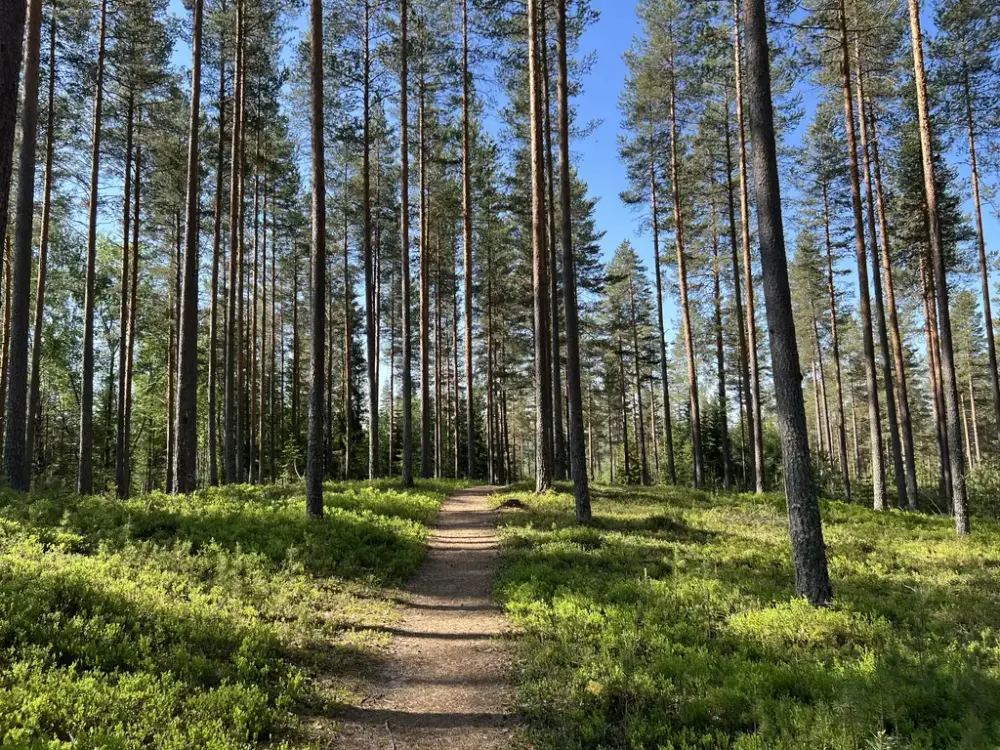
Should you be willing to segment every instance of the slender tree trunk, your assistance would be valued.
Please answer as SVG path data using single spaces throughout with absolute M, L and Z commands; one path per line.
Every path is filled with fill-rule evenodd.
M 620 331 L 616 337 L 619 374 L 621 420 L 623 449 L 623 468 L 624 482 L 627 486 L 631 481 L 631 461 L 628 434 L 627 383 L 624 365 L 624 357 Z
M 670 405 L 668 370 L 666 347 L 666 339 L 663 310 L 663 290 L 660 252 L 659 247 L 659 227 L 657 201 L 657 190 L 655 164 L 655 150 L 650 134 L 650 185 L 652 232 L 656 289 L 659 355 L 664 415 L 664 437 L 669 484 L 676 485 L 677 481 L 673 447 L 672 420 Z
M 764 493 L 764 477 L 763 437 L 755 307 L 755 297 L 750 240 L 746 126 L 744 121 L 742 83 L 742 57 L 740 25 L 740 0 L 733 0 L 734 37 L 734 75 L 738 142 L 740 186 L 740 205 L 744 283 L 746 302 L 746 319 L 747 347 L 750 393 L 748 404 L 750 411 L 750 439 L 753 444 L 753 467 L 755 475 L 755 489 L 757 494 Z
M 90 494 L 93 490 L 93 385 L 94 363 L 94 304 L 96 264 L 98 184 L 100 165 L 100 147 L 103 118 L 104 73 L 107 12 L 107 0 L 102 0 L 101 4 L 97 67 L 97 78 L 93 121 L 87 256 L 86 260 L 81 393 L 81 408 L 77 489 L 79 494 Z M 12 439 L 8 430 L 8 440 Z
M 561 348 L 559 325 L 559 284 L 556 251 L 555 203 L 554 194 L 554 165 L 552 139 L 550 95 L 550 81 L 548 61 L 548 36 L 546 30 L 547 0 L 539 0 L 539 33 L 538 45 L 540 68 L 540 84 L 542 91 L 544 150 L 547 230 L 546 245 L 548 252 L 550 297 L 549 302 L 551 344 L 550 352 L 553 410 L 553 474 L 556 479 L 565 479 L 567 475 L 566 440 L 564 429 L 562 401 Z
M 713 259 L 714 305 L 717 372 L 718 392 L 723 465 L 723 485 L 728 491 L 732 486 L 732 460 L 728 424 L 728 411 L 723 332 L 722 321 L 722 301 L 720 277 L 720 263 L 718 235 L 715 229 L 713 208 L 713 232 L 712 237 Z
M 232 133 L 229 223 L 229 264 L 226 315 L 224 410 L 224 461 L 223 482 L 239 482 L 237 470 L 237 384 L 236 379 L 237 357 L 236 321 L 237 309 L 237 282 L 240 235 L 239 227 L 242 215 L 243 146 L 242 142 L 244 115 L 244 0 L 237 0 L 237 26 L 234 71 L 234 105 Z
M 733 279 L 734 307 L 736 311 L 740 375 L 741 414 L 746 410 L 745 424 L 750 436 L 749 442 L 753 443 L 755 424 L 752 413 L 753 398 L 751 392 L 751 382 L 749 372 L 747 341 L 747 330 L 745 322 L 742 296 L 740 262 L 739 264 L 734 188 L 732 177 L 733 168 L 731 135 L 729 121 L 729 106 L 727 101 L 725 135 L 726 161 L 726 180 L 730 244 Z M 746 451 L 745 457 L 750 465 L 751 472 L 756 476 L 755 463 L 755 451 Z M 741 423 L 741 443 L 743 438 Z
M 840 35 L 842 85 L 852 199 L 859 293 L 859 304 L 861 317 L 864 359 L 869 412 L 870 442 L 872 461 L 873 506 L 878 511 L 886 508 L 886 494 L 883 445 L 880 423 L 879 395 L 876 369 L 870 295 L 868 281 L 868 266 L 858 160 L 849 54 L 845 2 L 840 0 L 838 12 Z
M 429 280 L 429 243 L 427 235 L 429 222 L 426 169 L 425 88 L 423 54 L 421 60 L 419 83 L 419 161 L 420 217 L 420 327 L 421 411 L 421 478 L 426 479 L 431 477 L 432 471 L 430 371 L 430 352 L 429 329 L 430 325 Z M 420 26 L 421 38 L 425 36 L 422 22 Z
M 203 0 L 193 0 L 193 15 L 191 107 L 188 148 L 184 267 L 181 307 L 182 313 L 179 329 L 178 386 L 175 432 L 177 441 L 175 453 L 175 492 L 186 494 L 196 489 L 198 434 L 197 427 L 198 377 L 198 322 L 200 199 L 199 156 L 201 52 Z
M 871 153 L 881 244 L 880 244 L 882 268 L 884 275 L 889 317 L 889 329 L 895 373 L 896 403 L 899 418 L 898 422 L 906 484 L 906 507 L 910 510 L 917 511 L 919 502 L 911 415 L 909 401 L 904 351 L 899 325 L 888 233 L 889 224 L 886 215 L 886 206 L 879 154 L 877 130 L 874 115 L 867 116 L 862 95 L 861 110 L 864 128 L 870 133 Z M 904 507 L 901 499 L 900 507 Z
M 545 237 L 544 194 L 542 111 L 539 50 L 538 17 L 539 9 L 538 0 L 528 0 L 528 26 L 529 110 L 532 194 L 532 256 L 534 303 L 534 345 L 536 424 L 536 492 L 541 493 L 551 487 L 553 475 L 552 455 L 549 450 L 551 430 L 552 397 L 549 360 L 547 355 L 549 287 Z
M 132 443 L 131 438 L 132 388 L 134 373 L 134 354 L 136 335 L 138 271 L 139 262 L 140 206 L 142 176 L 141 141 L 141 109 L 136 127 L 134 171 L 133 180 L 134 196 L 131 251 L 132 255 L 130 266 L 131 278 L 129 283 L 128 322 L 128 337 L 125 364 L 124 441 L 127 451 L 131 454 Z M 125 464 L 126 474 L 126 486 L 131 487 L 131 465 L 130 454 Z
M 216 184 L 214 208 L 210 308 L 209 357 L 207 405 L 208 411 L 207 437 L 209 457 L 209 484 L 214 487 L 219 483 L 218 460 L 217 454 L 218 450 L 217 382 L 218 378 L 218 315 L 219 275 L 221 248 L 224 175 L 226 75 L 225 58 L 225 36 L 220 30 L 219 47 L 219 89 L 217 102 L 218 110 L 218 137 L 216 159 Z M 225 0 L 222 0 L 220 8 L 224 14 L 226 9 Z
M 495 351 L 493 333 L 493 252 L 492 243 L 486 243 L 487 261 L 486 331 L 487 345 L 486 388 L 487 410 L 486 415 L 487 437 L 487 454 L 488 458 L 487 477 L 489 483 L 493 484 L 498 470 L 503 462 L 502 450 L 499 431 L 494 428 L 495 411 L 494 396 L 494 369 Z
M 123 235 L 121 259 L 120 294 L 118 391 L 116 437 L 116 495 L 121 499 L 127 498 L 130 492 L 128 481 L 129 447 L 125 441 L 126 360 L 128 345 L 129 300 L 130 296 L 129 284 L 131 279 L 129 242 L 131 225 L 131 169 L 134 129 L 134 93 L 130 91 L 127 110 L 126 125 L 126 139 L 123 202 Z
M 352 368 L 352 327 L 351 323 L 352 313 L 353 286 L 350 274 L 348 239 L 348 187 L 347 168 L 345 165 L 344 174 L 343 249 L 344 312 L 344 372 L 342 381 L 344 417 L 344 480 L 351 479 L 351 447 L 352 441 L 351 418 L 352 403 L 351 394 Z
M 982 460 L 976 408 L 975 390 L 971 372 L 972 363 L 970 361 L 969 365 L 970 369 L 969 374 L 968 385 L 973 439 L 973 443 L 967 443 L 967 450 L 971 453 L 971 446 L 974 445 L 975 449 L 975 461 L 969 463 L 980 464 Z
M 938 307 L 942 382 L 951 473 L 952 497 L 957 534 L 968 535 L 970 528 L 964 466 L 962 461 L 963 449 L 958 422 L 958 404 L 947 279 L 938 213 L 937 192 L 934 171 L 934 159 L 929 106 L 927 99 L 927 77 L 924 65 L 918 0 L 908 0 L 921 147 L 930 250 Z
M 965 445 L 970 446 L 971 442 L 968 415 L 965 404 L 965 394 L 960 392 L 960 402 L 961 416 L 964 435 Z M 966 469 L 971 472 L 973 468 L 971 454 L 967 451 L 965 456 L 966 460 Z
M 258 438 L 259 444 L 257 480 L 261 483 L 265 483 L 265 431 L 270 423 L 270 417 L 267 413 L 267 397 L 269 380 L 266 369 L 267 318 L 267 267 L 268 255 L 267 241 L 268 219 L 268 201 L 267 178 L 265 174 L 263 185 L 262 238 L 262 261 L 261 265 L 262 275 L 260 287 L 261 292 L 260 323 L 260 375 L 258 415 Z
M 407 0 L 400 0 L 400 143 L 401 169 L 400 173 L 401 209 L 400 221 L 401 247 L 401 269 L 402 367 L 402 450 L 401 473 L 403 487 L 410 487 L 413 483 L 412 394 L 412 366 L 410 279 L 409 263 L 410 249 L 409 214 L 409 165 L 407 88 L 408 84 L 408 39 L 407 35 L 408 5 Z
M 994 327 L 991 310 L 990 287 L 982 214 L 977 154 L 975 124 L 969 78 L 967 67 L 963 64 L 963 89 L 970 160 L 977 245 L 981 283 L 983 312 L 988 355 L 990 383 L 998 441 L 1000 441 L 1000 379 L 998 372 Z
M 311 312 L 310 388 L 306 480 L 306 503 L 307 515 L 312 518 L 322 518 L 324 509 L 322 479 L 323 471 L 323 426 L 322 422 L 325 372 L 324 365 L 326 327 L 326 205 L 324 141 L 323 42 L 322 19 L 323 9 L 321 0 L 310 0 L 311 34 L 311 168 L 312 217 L 310 298 Z
M 703 486 L 703 460 L 701 442 L 700 402 L 698 383 L 698 375 L 689 301 L 686 252 L 684 237 L 684 222 L 679 172 L 678 135 L 676 108 L 676 84 L 673 59 L 671 54 L 670 64 L 669 105 L 670 129 L 671 177 L 675 226 L 675 241 L 677 257 L 677 276 L 681 303 L 682 323 L 687 359 L 694 487 Z
M 376 306 L 377 300 L 372 247 L 371 191 L 370 180 L 370 88 L 371 70 L 370 47 L 370 1 L 365 0 L 364 9 L 363 99 L 362 194 L 363 246 L 365 274 L 367 366 L 368 384 L 368 441 L 369 445 L 368 470 L 369 479 L 375 479 L 379 474 L 379 422 L 377 363 L 378 358 L 376 345 L 377 331 Z
M 463 245 L 463 259 L 464 281 L 463 295 L 464 305 L 464 353 L 466 396 L 466 475 L 469 479 L 476 475 L 475 458 L 474 396 L 474 383 L 472 367 L 472 344 L 473 289 L 472 222 L 470 118 L 470 76 L 468 54 L 468 0 L 462 0 L 462 31 L 463 37 L 462 60 L 463 70 L 462 127 L 463 151 L 462 155 Z
M 857 83 L 857 111 L 864 182 L 866 215 L 872 263 L 873 294 L 875 303 L 875 320 L 881 357 L 889 432 L 898 505 L 903 509 L 909 505 L 897 408 L 896 391 L 892 369 L 883 298 L 875 213 L 875 207 L 867 120 L 865 111 L 864 76 L 861 63 L 859 42 L 856 34 L 854 43 Z M 887 246 L 886 226 L 882 224 L 882 244 Z
M 819 332 L 819 328 L 813 300 L 810 297 L 809 304 L 818 368 L 819 383 L 824 420 L 823 425 L 826 449 L 831 455 L 833 452 L 833 440 L 829 414 L 829 405 L 827 393 L 825 374 L 825 366 Z
M 932 410 L 935 426 L 935 432 L 939 456 L 939 492 L 946 505 L 950 510 L 952 493 L 949 450 L 943 408 L 943 397 L 941 386 L 936 306 L 934 298 L 934 284 L 921 253 L 920 264 L 926 344 L 928 355 L 928 365 Z
M 797 347 L 792 310 L 782 225 L 780 191 L 773 120 L 765 5 L 764 0 L 746 0 L 745 23 L 747 40 L 748 125 L 754 146 L 753 156 L 764 293 L 770 338 L 779 436 L 781 442 L 790 534 L 796 578 L 796 593 L 807 598 L 812 605 L 823 605 L 832 599 L 818 500 L 812 480 Z
M 569 425 L 568 440 L 570 472 L 573 481 L 576 517 L 577 523 L 587 523 L 592 518 L 584 439 L 579 342 L 579 332 L 575 261 L 572 243 L 570 168 L 569 145 L 569 118 L 566 23 L 566 0 L 557 0 L 557 90 L 558 110 L 561 248 L 562 252 L 562 286 L 566 344 L 566 375 Z
M 838 429 L 840 463 L 845 499 L 851 501 L 851 486 L 847 450 L 846 423 L 844 405 L 838 327 L 838 319 L 829 218 L 829 202 L 827 185 L 823 184 L 823 213 L 827 267 L 827 284 L 830 315 L 832 347 L 834 360 L 836 392 L 839 420 Z
M 629 282 L 629 304 L 630 310 L 635 386 L 636 384 L 636 435 L 640 466 L 640 480 L 642 485 L 648 485 L 650 481 L 647 459 L 642 394 L 642 383 L 638 334 L 638 323 L 636 314 L 634 280 L 630 269 Z
M 47 103 L 45 170 L 37 278 L 34 313 L 33 337 L 31 351 L 31 366 L 27 410 L 25 449 L 25 466 L 22 473 L 27 473 L 29 487 L 32 472 L 35 434 L 40 408 L 40 373 L 48 247 L 51 223 L 51 196 L 53 177 L 52 172 L 55 136 L 54 127 L 57 23 L 54 2 L 50 14 Z M 125 202 L 127 207 L 129 197 L 126 192 Z M 6 207 L 5 202 L 0 205 Z

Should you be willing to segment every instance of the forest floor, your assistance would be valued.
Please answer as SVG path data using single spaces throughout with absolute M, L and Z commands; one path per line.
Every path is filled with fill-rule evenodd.
M 458 491 L 448 497 L 432 527 L 427 558 L 398 601 L 401 623 L 387 630 L 392 636 L 388 660 L 368 678 L 367 697 L 357 706 L 333 712 L 342 729 L 332 746 L 344 750 L 367 750 L 381 748 L 441 750 L 497 750 L 508 746 L 515 724 L 507 678 L 509 662 L 504 634 L 506 621 L 491 596 L 499 556 L 494 514 L 490 507 L 490 488 L 478 487 Z
M 783 497 L 707 493 L 677 488 L 594 488 L 594 524 L 585 528 L 575 527 L 568 485 L 538 497 L 526 487 L 495 496 L 494 503 L 522 508 L 501 511 L 503 559 L 496 592 L 518 634 L 515 656 L 518 706 L 535 748 L 733 748 L 852 748 L 1000 748 L 1000 523 L 976 517 L 972 537 L 957 539 L 951 518 L 890 511 L 881 513 L 839 502 L 824 502 L 822 510 L 835 600 L 829 608 L 814 609 L 795 596 Z
M 418 571 L 427 551 L 428 527 L 456 482 L 425 482 L 404 491 L 397 482 L 326 484 L 324 521 L 306 520 L 302 485 L 233 486 L 203 490 L 183 498 L 156 493 L 121 502 L 109 494 L 82 498 L 70 493 L 0 493 L 0 748 L 144 748 L 231 750 L 262 746 L 280 748 L 324 745 L 313 719 L 362 700 L 367 676 L 382 671 L 398 619 L 397 592 Z

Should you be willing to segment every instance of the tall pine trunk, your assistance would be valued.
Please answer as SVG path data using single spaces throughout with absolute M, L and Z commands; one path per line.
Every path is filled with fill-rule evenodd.
M 748 125 L 753 145 L 753 156 L 764 293 L 770 339 L 779 436 L 781 442 L 790 536 L 796 581 L 796 593 L 807 598 L 812 605 L 823 605 L 832 598 L 818 499 L 812 479 L 806 424 L 782 225 L 780 191 L 772 106 L 765 5 L 764 0 L 746 0 Z
M 130 491 L 127 465 L 129 461 L 129 447 L 126 443 L 125 422 L 126 378 L 126 361 L 128 345 L 129 297 L 129 288 L 131 277 L 131 260 L 129 244 L 131 224 L 131 201 L 132 157 L 134 130 L 134 112 L 135 108 L 134 93 L 130 91 L 128 105 L 126 123 L 126 139 L 123 202 L 123 233 L 120 269 L 119 340 L 118 396 L 117 409 L 115 469 L 116 495 L 122 499 L 128 497 Z
M 906 368 L 902 337 L 900 333 L 888 233 L 888 222 L 878 145 L 878 139 L 874 116 L 868 116 L 863 101 L 860 105 L 863 119 L 862 124 L 870 133 L 871 155 L 881 242 L 880 246 L 889 318 L 889 329 L 895 372 L 896 403 L 898 410 L 900 436 L 904 465 L 906 489 L 905 507 L 901 497 L 900 506 L 916 511 L 919 501 L 912 424 L 906 375 Z
M 697 368 L 689 300 L 686 251 L 684 236 L 684 221 L 679 173 L 678 136 L 676 105 L 676 73 L 671 52 L 670 66 L 669 101 L 671 174 L 678 283 L 681 305 L 683 334 L 687 358 L 690 418 L 694 487 L 700 487 L 704 484 L 703 473 L 704 465 L 703 460 L 701 438 L 700 403 Z
M 538 23 L 538 0 L 528 0 L 528 68 L 531 183 L 532 274 L 534 307 L 534 349 L 536 429 L 535 451 L 536 455 L 536 492 L 541 493 L 551 487 L 553 475 L 552 454 L 550 448 L 552 400 L 550 365 L 548 358 L 548 269 L 545 240 L 543 138 L 542 100 L 541 92 Z
M 9 485 L 16 490 L 27 491 L 30 487 L 30 465 L 25 440 L 25 423 L 27 407 L 27 390 L 28 338 L 32 253 L 38 100 L 40 69 L 40 45 L 42 14 L 42 0 L 30 0 L 27 15 L 27 31 L 21 115 L 21 138 L 19 158 L 15 237 L 12 259 L 11 322 L 7 373 L 7 420 L 5 440 L 6 471 Z M 2 202 L 0 212 L 6 214 L 8 206 Z
M 402 483 L 405 488 L 413 485 L 412 393 L 412 353 L 411 330 L 410 276 L 409 185 L 408 106 L 408 39 L 407 35 L 408 5 L 407 0 L 400 0 L 400 156 L 401 160 L 400 179 L 401 204 L 400 215 L 401 257 L 401 273 L 402 376 L 402 450 L 401 469 Z
M 846 501 L 851 499 L 851 484 L 849 472 L 849 461 L 847 453 L 846 423 L 844 407 L 841 362 L 838 327 L 838 317 L 830 229 L 828 187 L 823 184 L 823 213 L 827 270 L 827 286 L 831 328 L 832 350 L 834 360 L 836 395 L 839 419 L 838 428 L 838 439 L 841 475 Z
M 232 132 L 229 220 L 229 263 L 227 288 L 224 403 L 224 457 L 223 482 L 240 482 L 237 470 L 237 400 L 238 396 L 236 375 L 237 363 L 237 348 L 236 325 L 237 305 L 236 300 L 238 288 L 240 229 L 242 218 L 243 146 L 242 142 L 244 115 L 244 0 L 237 0 L 237 21 L 234 72 L 234 106 Z
M 306 509 L 308 517 L 320 519 L 323 515 L 323 402 L 325 386 L 324 356 L 326 329 L 326 205 L 324 142 L 324 122 L 322 0 L 310 0 L 311 64 L 311 170 L 312 216 L 310 302 L 311 335 L 310 350 L 310 387 L 306 479 Z
M 572 244 L 570 168 L 569 147 L 569 117 L 566 24 L 566 0 L 557 0 L 557 81 L 560 199 L 560 228 L 561 232 L 563 299 L 566 345 L 566 373 L 569 426 L 568 440 L 570 472 L 573 481 L 576 519 L 579 524 L 589 522 L 591 514 L 584 436 L 579 343 L 579 332 L 575 261 Z
M 666 348 L 666 336 L 663 311 L 663 289 L 659 240 L 659 225 L 657 199 L 657 188 L 655 164 L 655 151 L 650 133 L 650 163 L 649 167 L 651 212 L 657 311 L 659 360 L 660 364 L 664 417 L 664 439 L 669 483 L 675 485 L 677 481 L 673 446 L 672 419 L 670 405 L 668 367 Z
M 27 3 L 20 0 L 14 0 L 4 5 L 4 11 L 0 16 L 0 207 L 0 244 L 8 239 L 8 210 L 10 195 L 14 148 L 18 109 L 17 105 L 22 59 Z
M 949 453 L 952 501 L 957 534 L 967 535 L 970 529 L 963 450 L 958 418 L 958 401 L 946 269 L 939 222 L 932 136 L 927 91 L 927 77 L 924 64 L 918 0 L 908 0 L 912 52 L 916 85 L 918 116 L 931 263 L 936 290 L 939 326 L 942 389 L 945 415 L 946 435 Z
M 197 418 L 198 386 L 198 322 L 200 199 L 199 156 L 201 55 L 203 0 L 193 0 L 193 25 L 190 123 L 188 141 L 187 182 L 184 264 L 181 298 L 181 316 L 178 331 L 179 336 L 175 430 L 176 439 L 175 460 L 175 492 L 185 494 L 192 492 L 197 487 L 197 453 L 198 441 Z
M 104 79 L 107 13 L 107 0 L 101 1 L 97 65 L 97 73 L 92 134 L 92 156 L 89 199 L 88 237 L 85 275 L 85 285 L 81 390 L 81 411 L 79 441 L 79 457 L 77 477 L 77 493 L 90 494 L 93 490 L 93 387 L 94 365 L 94 306 L 96 263 L 98 191 L 100 167 L 100 149 L 103 120 Z M 27 303 L 27 284 L 25 284 L 25 306 Z
M 377 298 L 372 246 L 372 231 L 370 169 L 370 95 L 371 81 L 370 34 L 370 0 L 365 0 L 364 7 L 363 97 L 362 191 L 363 250 L 365 275 L 367 367 L 368 383 L 368 441 L 369 445 L 368 468 L 369 479 L 375 479 L 379 474 L 379 410 L 378 401 L 379 391 L 377 369 L 377 319 L 376 312 Z
M 475 459 L 474 394 L 472 347 L 473 288 L 472 281 L 473 266 L 472 245 L 472 220 L 470 130 L 470 78 L 468 54 L 468 0 L 462 0 L 462 78 L 462 165 L 463 257 L 464 285 L 463 290 L 464 312 L 464 354 L 466 401 L 466 478 L 472 478 L 476 474 Z
M 865 369 L 869 416 L 873 505 L 876 510 L 885 510 L 886 497 L 883 443 L 880 422 L 879 396 L 874 348 L 873 325 L 868 277 L 868 266 L 858 160 L 849 54 L 845 2 L 840 0 L 838 8 L 839 39 L 841 56 L 841 72 L 853 214 L 863 345 L 863 358 Z
M 751 248 L 750 243 L 748 177 L 746 131 L 743 109 L 743 96 L 742 51 L 740 21 L 740 0 L 733 0 L 734 38 L 734 76 L 739 155 L 741 233 L 746 317 L 747 350 L 750 398 L 748 405 L 750 410 L 749 431 L 753 457 L 752 464 L 755 477 L 755 489 L 758 494 L 764 493 L 764 478 L 763 433 L 761 410 L 760 379 L 757 346 L 757 336 Z
M 55 8 L 51 7 L 47 109 L 45 172 L 35 300 L 32 347 L 31 351 L 32 359 L 28 397 L 25 448 L 26 454 L 25 461 L 29 478 L 32 470 L 35 436 L 40 408 L 40 371 L 48 252 L 52 204 L 51 197 L 53 177 L 52 171 L 55 134 L 54 130 L 56 49 L 57 27 Z M 126 194 L 126 206 L 129 199 Z

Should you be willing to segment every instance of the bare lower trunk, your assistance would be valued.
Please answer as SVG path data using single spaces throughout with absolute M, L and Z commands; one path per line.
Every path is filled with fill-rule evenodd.
M 542 108 L 540 63 L 538 57 L 538 0 L 528 0 L 528 49 L 531 168 L 532 192 L 532 228 L 534 311 L 534 346 L 536 425 L 536 492 L 543 492 L 551 487 L 553 472 L 549 424 L 551 419 L 552 395 L 547 341 L 549 336 L 548 324 L 549 320 L 548 300 L 549 296 L 548 269 L 545 240 L 544 181 L 542 154 Z
M 746 0 L 748 122 L 752 142 L 763 282 L 771 348 L 779 437 L 781 441 L 790 535 L 796 578 L 796 593 L 805 597 L 814 605 L 826 604 L 832 598 L 818 501 L 812 480 L 798 355 L 788 280 L 781 214 L 781 205 L 772 107 L 765 5 L 764 0 Z
M 883 445 L 880 424 L 879 394 L 875 358 L 871 304 L 868 280 L 868 266 L 857 150 L 849 55 L 845 6 L 844 0 L 839 1 L 839 15 L 842 84 L 852 201 L 859 291 L 859 304 L 862 328 L 863 349 L 869 412 L 870 442 L 872 466 L 873 505 L 876 510 L 885 510 L 886 502 L 885 473 L 883 461 Z
M 400 0 L 400 54 L 401 62 L 400 85 L 400 149 L 401 167 L 400 176 L 401 208 L 400 223 L 401 245 L 401 307 L 402 329 L 402 449 L 401 472 L 403 486 L 408 487 L 413 485 L 412 434 L 412 382 L 411 367 L 412 363 L 409 254 L 410 250 L 409 215 L 409 184 L 408 119 L 407 89 L 408 83 L 408 44 L 407 31 L 408 11 L 407 0 Z
M 323 494 L 323 408 L 325 370 L 324 365 L 326 326 L 326 231 L 324 131 L 323 52 L 322 15 L 323 9 L 321 0 L 310 0 L 311 36 L 311 170 L 312 218 L 310 295 L 311 313 L 310 386 L 306 478 L 306 514 L 312 518 L 322 518 L 324 509 Z
M 87 255 L 86 259 L 81 388 L 81 408 L 77 489 L 79 494 L 90 494 L 93 489 L 93 386 L 94 364 L 94 306 L 96 261 L 98 189 L 100 168 L 100 147 L 102 131 L 107 0 L 102 0 L 101 4 L 96 86 L 92 135 L 92 161 L 91 165 Z M 12 439 L 8 430 L 8 440 Z M 28 296 L 25 292 L 25 305 Z
M 962 441 L 958 421 L 958 403 L 946 269 L 938 216 L 937 193 L 934 172 L 934 159 L 927 89 L 927 77 L 924 65 L 918 0 L 908 0 L 914 70 L 915 75 L 925 194 L 932 266 L 936 290 L 939 322 L 941 370 L 952 486 L 952 500 L 957 534 L 966 536 L 970 530 Z

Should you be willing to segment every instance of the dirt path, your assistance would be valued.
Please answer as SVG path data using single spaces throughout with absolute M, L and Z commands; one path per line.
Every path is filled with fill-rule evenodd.
M 480 487 L 460 491 L 447 498 L 432 529 L 427 558 L 407 589 L 406 601 L 400 602 L 403 620 L 390 631 L 393 637 L 390 657 L 384 672 L 373 677 L 371 694 L 358 707 L 342 710 L 335 717 L 343 729 L 333 746 L 347 750 L 376 749 L 495 750 L 507 746 L 515 725 L 507 676 L 509 661 L 504 643 L 496 638 L 505 631 L 505 620 L 490 596 L 499 554 L 494 515 L 489 508 L 490 487 Z

